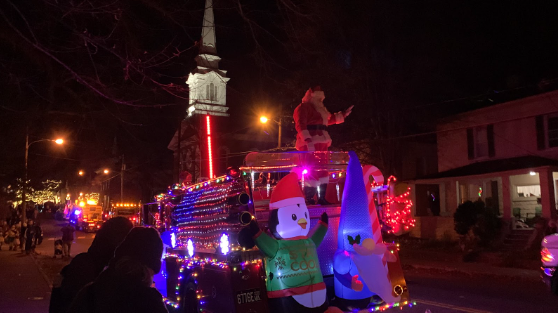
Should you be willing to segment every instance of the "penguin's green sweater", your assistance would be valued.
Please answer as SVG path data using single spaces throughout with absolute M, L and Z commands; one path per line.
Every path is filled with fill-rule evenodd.
M 266 281 L 267 292 L 269 298 L 276 298 L 309 293 L 314 291 L 321 290 L 326 288 L 324 283 L 316 249 L 323 240 L 327 232 L 328 225 L 320 220 L 309 236 L 300 236 L 292 238 L 279 240 L 271 237 L 265 233 L 261 231 L 254 236 L 255 243 L 265 257 Z

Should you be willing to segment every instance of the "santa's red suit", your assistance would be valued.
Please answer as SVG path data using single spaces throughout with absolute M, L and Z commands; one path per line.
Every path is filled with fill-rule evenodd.
M 339 124 L 344 122 L 344 113 L 340 112 L 332 114 L 324 106 L 322 101 L 313 100 L 312 98 L 323 97 L 323 90 L 313 91 L 310 88 L 302 100 L 302 103 L 297 106 L 294 112 L 294 119 L 297 132 L 296 145 L 296 149 L 300 151 L 326 151 L 331 144 L 331 139 L 327 130 L 327 126 L 335 124 Z
M 352 107 L 347 110 L 348 111 L 331 114 L 323 104 L 324 93 L 319 86 L 308 90 L 302 100 L 302 103 L 297 106 L 294 112 L 294 119 L 297 132 L 296 149 L 300 151 L 327 151 L 332 141 L 327 129 L 329 125 L 344 123 L 344 119 L 350 112 Z M 304 188 L 307 201 L 310 204 L 315 204 L 314 197 L 318 192 L 318 203 L 323 204 L 329 204 L 325 199 L 326 191 L 329 179 L 329 175 L 327 171 L 321 170 L 311 170 L 305 178 L 305 184 Z M 315 155 L 308 155 L 307 163 L 312 163 L 312 159 Z

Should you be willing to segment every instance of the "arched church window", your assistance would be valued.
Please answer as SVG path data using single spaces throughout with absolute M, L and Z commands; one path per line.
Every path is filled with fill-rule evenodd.
M 206 85 L 206 94 L 205 99 L 210 99 L 210 86 L 208 85 Z
M 213 83 L 211 83 L 210 86 L 210 98 L 208 98 L 212 101 L 215 101 L 215 87 Z

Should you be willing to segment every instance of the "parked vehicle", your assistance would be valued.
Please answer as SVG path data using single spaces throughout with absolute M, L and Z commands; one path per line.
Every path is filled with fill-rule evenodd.
M 558 234 L 552 234 L 544 238 L 541 244 L 541 256 L 542 266 L 541 268 L 542 272 L 541 276 L 543 280 L 554 294 L 558 296 L 558 275 L 556 270 L 558 266 Z

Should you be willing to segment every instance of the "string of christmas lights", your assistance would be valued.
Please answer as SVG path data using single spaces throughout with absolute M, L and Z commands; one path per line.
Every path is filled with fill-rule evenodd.
M 411 217 L 411 208 L 413 204 L 409 198 L 411 189 L 408 187 L 406 192 L 400 195 L 396 196 L 390 194 L 390 188 L 385 189 L 386 196 L 385 197 L 385 202 L 381 204 L 383 216 L 382 220 L 387 227 L 387 233 L 398 234 L 409 231 L 411 227 L 415 227 L 416 220 Z M 397 180 L 393 175 L 387 178 L 388 186 L 395 184 Z

